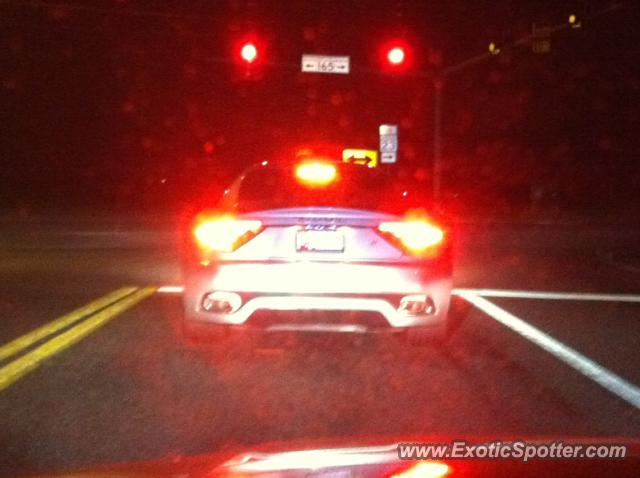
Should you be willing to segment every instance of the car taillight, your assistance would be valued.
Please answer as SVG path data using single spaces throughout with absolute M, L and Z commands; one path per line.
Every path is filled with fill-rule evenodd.
M 419 254 L 427 251 L 442 243 L 444 239 L 444 231 L 438 227 L 425 220 L 405 220 L 407 221 L 388 222 L 384 222 L 379 225 L 379 231 L 390 236 L 401 243 L 404 248 L 411 252 Z
M 405 470 L 393 474 L 390 478 L 441 478 L 450 474 L 451 468 L 446 463 L 434 461 L 423 461 Z
M 193 230 L 193 234 L 198 245 L 202 249 L 206 251 L 225 252 L 229 252 L 233 251 L 248 241 L 260 232 L 262 228 L 262 223 L 258 220 L 248 220 L 236 219 L 232 217 L 214 218 L 204 219 L 197 222 Z

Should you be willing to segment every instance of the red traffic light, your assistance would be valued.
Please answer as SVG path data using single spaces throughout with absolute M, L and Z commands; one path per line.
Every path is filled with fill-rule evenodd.
M 413 50 L 409 42 L 403 39 L 394 38 L 381 44 L 378 51 L 378 57 L 382 69 L 391 72 L 401 72 L 411 67 L 413 63 Z
M 250 71 L 253 74 L 260 69 L 267 57 L 266 53 L 267 45 L 263 37 L 253 32 L 251 32 L 234 38 L 231 44 L 231 50 L 233 63 L 244 72 Z
M 248 42 L 243 44 L 240 50 L 240 56 L 243 61 L 250 64 L 257 60 L 258 56 L 258 49 L 256 45 L 252 42 Z
M 386 56 L 388 61 L 391 65 L 398 65 L 402 64 L 405 60 L 405 52 L 402 47 L 396 46 L 389 49 Z

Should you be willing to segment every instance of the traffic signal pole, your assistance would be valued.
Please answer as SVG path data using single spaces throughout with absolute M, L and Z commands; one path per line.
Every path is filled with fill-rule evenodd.
M 441 168 L 442 162 L 441 153 L 442 147 L 441 143 L 442 139 L 442 91 L 444 84 L 443 79 L 438 76 L 433 80 L 434 92 L 434 127 L 433 150 L 433 174 L 432 185 L 433 189 L 432 193 L 435 201 L 439 201 L 441 192 Z

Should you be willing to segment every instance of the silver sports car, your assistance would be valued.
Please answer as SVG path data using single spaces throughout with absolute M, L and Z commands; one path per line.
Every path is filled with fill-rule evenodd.
M 452 286 L 451 239 L 449 231 L 426 210 L 423 191 L 393 177 L 387 169 L 309 159 L 300 162 L 274 165 L 264 162 L 245 171 L 226 191 L 216 209 L 199 213 L 188 229 L 184 258 L 183 331 L 188 341 L 221 340 L 234 330 L 348 332 L 386 331 L 404 333 L 411 342 L 422 344 L 443 338 L 448 330 L 448 312 Z

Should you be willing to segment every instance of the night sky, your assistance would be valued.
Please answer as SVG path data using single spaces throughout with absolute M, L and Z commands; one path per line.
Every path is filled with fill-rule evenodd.
M 0 1 L 1 200 L 4 213 L 28 215 L 58 211 L 173 212 L 204 190 L 218 192 L 245 166 L 263 159 L 284 158 L 304 143 L 376 148 L 379 123 L 400 124 L 400 163 L 393 167 L 430 185 L 433 142 L 433 83 L 427 74 L 487 51 L 490 42 L 505 46 L 530 32 L 532 23 L 549 26 L 566 23 L 569 14 L 576 14 L 582 27 L 565 29 L 552 36 L 550 53 L 534 54 L 530 45 L 502 49 L 499 55 L 447 77 L 444 88 L 443 143 L 445 204 L 462 214 L 502 213 L 510 217 L 526 214 L 633 215 L 639 210 L 640 158 L 640 95 L 638 11 L 631 1 L 605 14 L 598 14 L 613 3 L 605 1 L 445 2 L 382 1 L 378 2 L 156 1 Z M 353 73 L 347 76 L 302 74 L 298 70 L 301 53 L 350 54 Z M 403 73 L 386 73 L 380 61 L 381 44 L 396 39 L 408 45 L 411 62 Z M 249 72 L 233 61 L 237 44 L 249 34 L 257 37 L 263 61 Z

